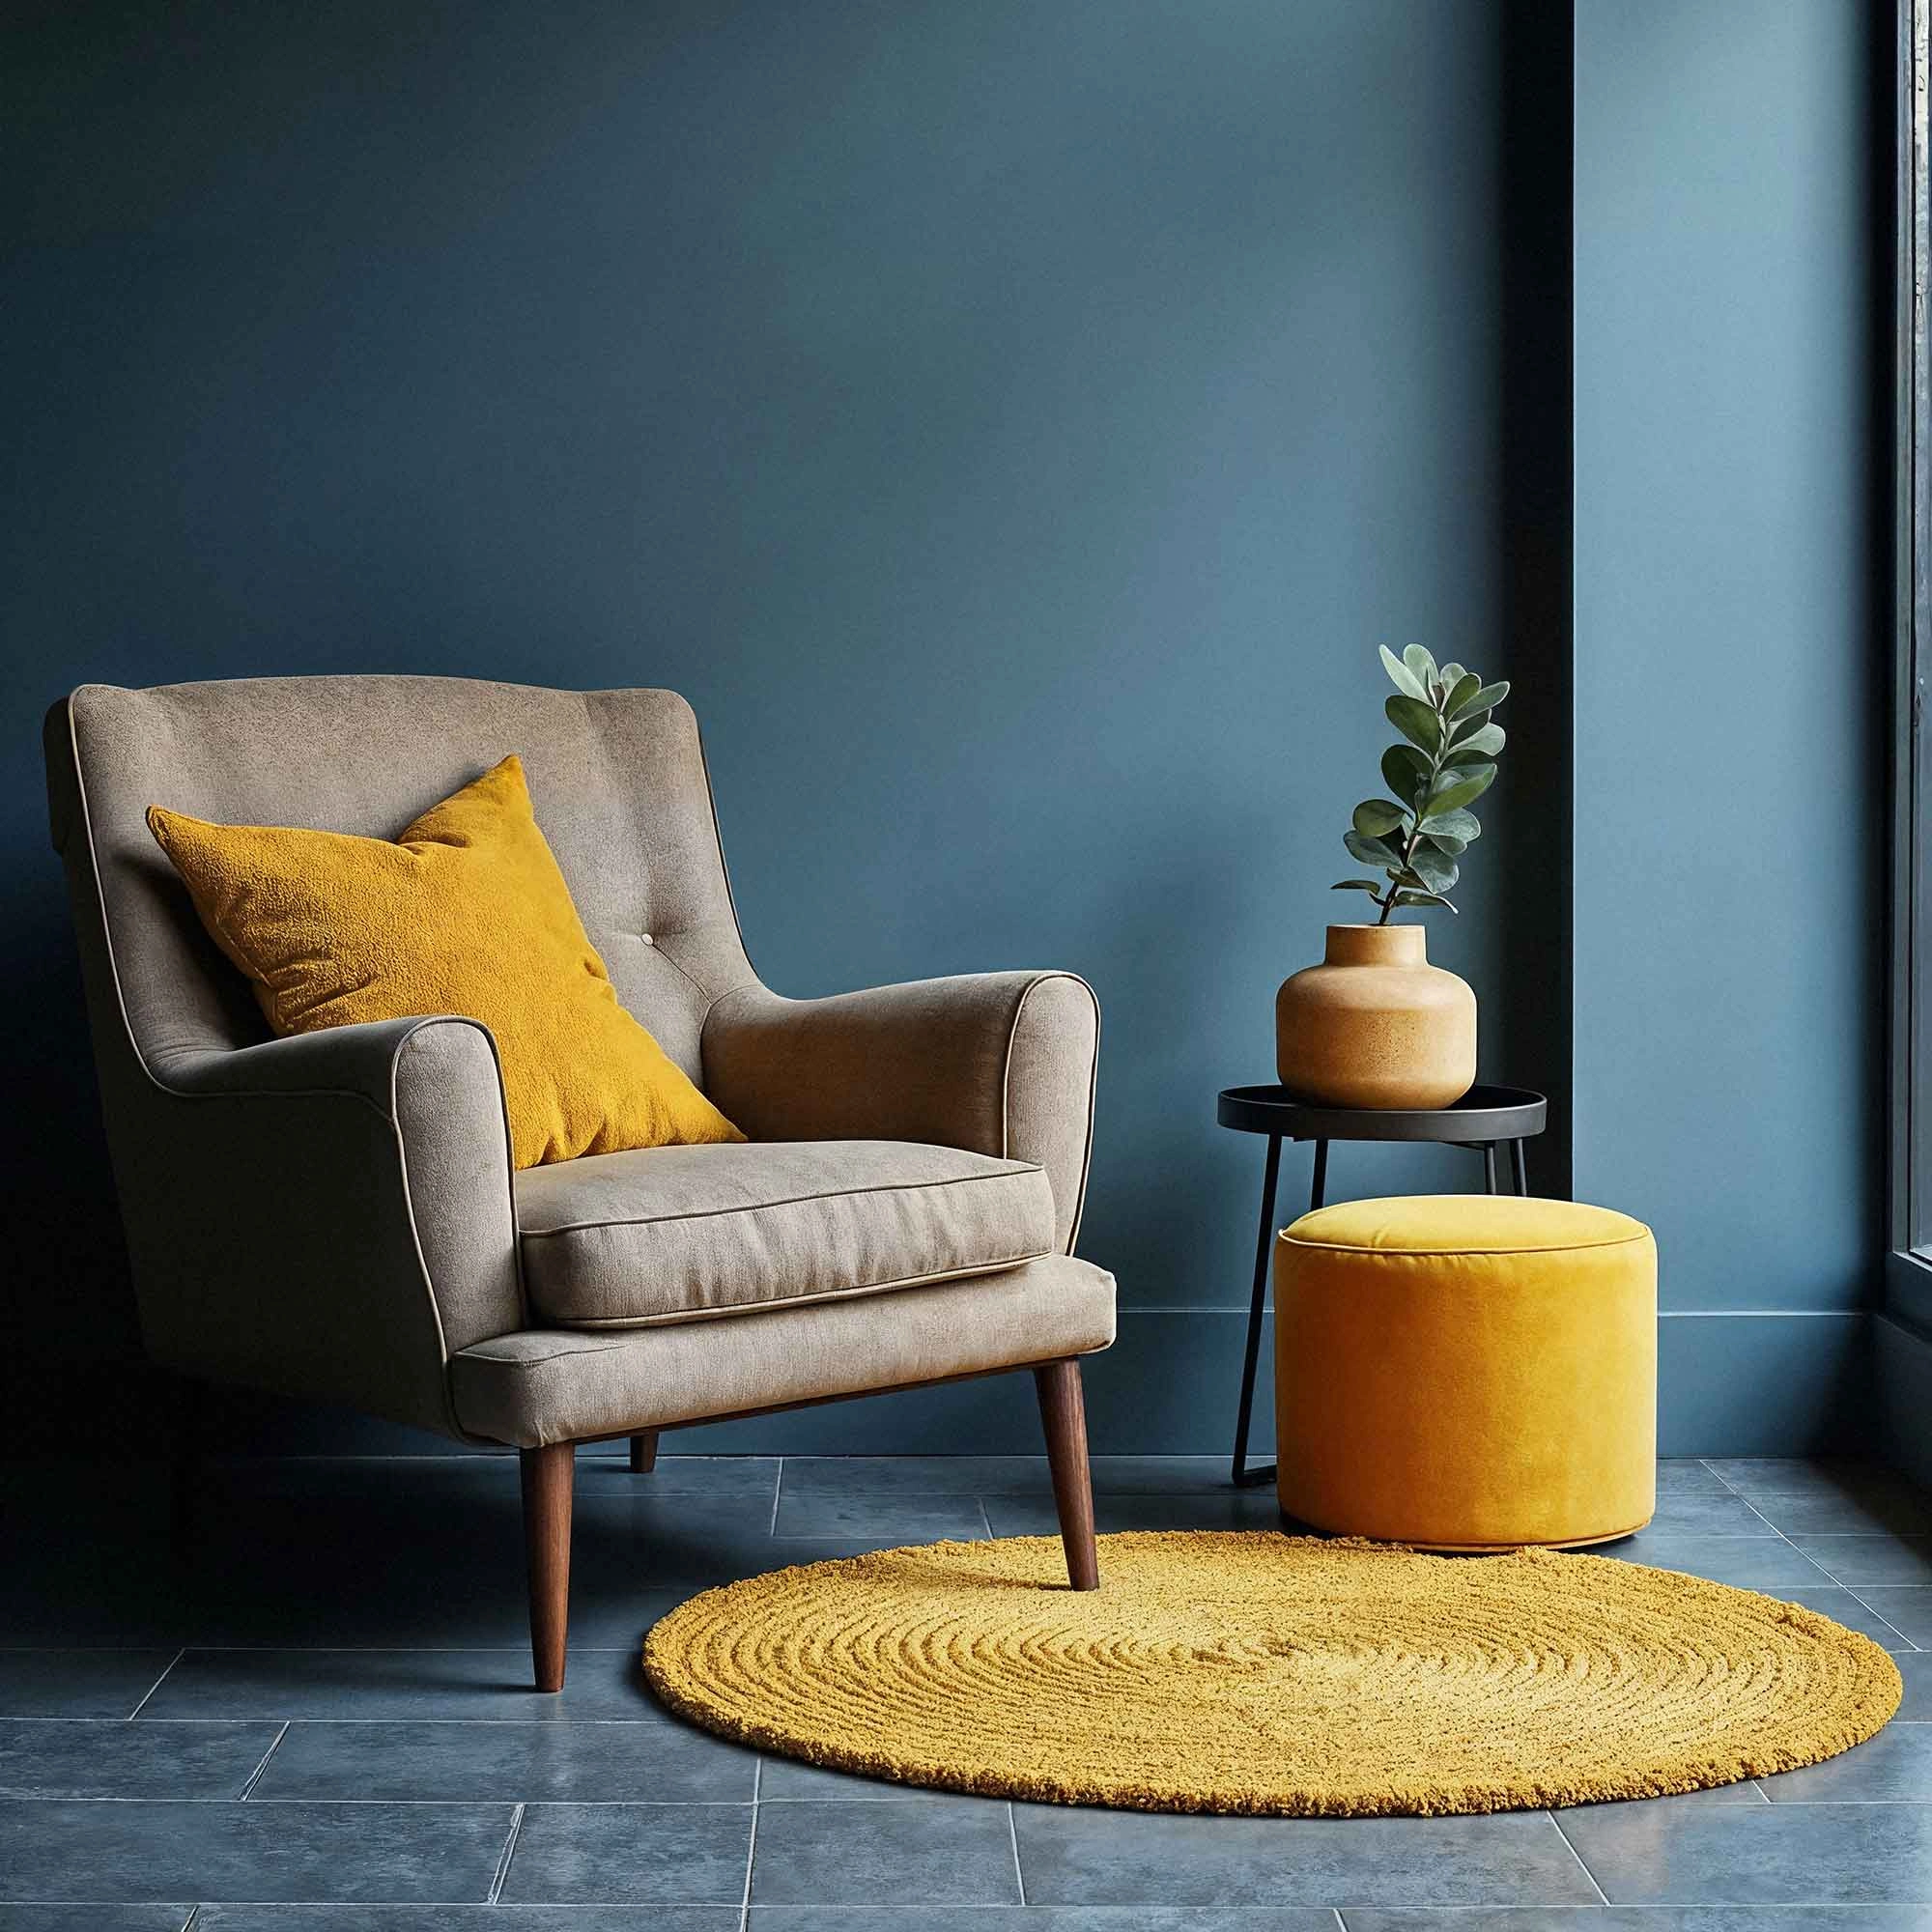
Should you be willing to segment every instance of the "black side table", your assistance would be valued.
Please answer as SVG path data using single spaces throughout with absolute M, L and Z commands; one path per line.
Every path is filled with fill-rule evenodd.
M 1329 1142 L 1432 1142 L 1464 1147 L 1483 1153 L 1487 1192 L 1498 1194 L 1497 1146 L 1509 1143 L 1515 1193 L 1527 1193 L 1523 1140 L 1545 1130 L 1548 1098 L 1530 1090 L 1478 1085 L 1449 1108 L 1418 1110 L 1378 1110 L 1321 1107 L 1294 1101 L 1279 1085 L 1223 1089 L 1217 1102 L 1217 1123 L 1241 1131 L 1268 1136 L 1249 1321 L 1233 1460 L 1233 1482 L 1237 1486 L 1257 1485 L 1274 1479 L 1275 1465 L 1247 1466 L 1247 1450 L 1260 1342 L 1272 1252 L 1282 1140 L 1314 1142 L 1310 1211 L 1324 1205 Z

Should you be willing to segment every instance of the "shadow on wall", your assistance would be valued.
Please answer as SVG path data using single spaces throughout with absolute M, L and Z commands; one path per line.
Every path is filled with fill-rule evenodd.
M 120 1220 L 107 1180 L 109 1164 L 88 1038 L 79 970 L 63 893 L 13 891 L 4 916 L 12 957 L 9 997 L 33 1023 L 19 1029 L 10 1082 L 8 1172 L 14 1195 L 6 1282 L 8 1403 L 15 1448 L 75 1449 L 73 1415 L 84 1414 L 88 1446 L 112 1454 L 147 1453 L 165 1435 L 171 1396 L 144 1360 Z M 40 856 L 57 878 L 57 866 L 43 835 Z

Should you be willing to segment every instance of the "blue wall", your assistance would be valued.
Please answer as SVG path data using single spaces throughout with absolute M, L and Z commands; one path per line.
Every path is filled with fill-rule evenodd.
M 1833 1426 L 1833 1407 L 1860 1386 L 1865 1322 L 1844 1316 L 1873 1299 L 1883 1220 L 1886 686 L 1883 436 L 1886 371 L 1872 318 L 1889 315 L 1889 110 L 1876 53 L 1889 45 L 1888 13 L 1829 0 L 1777 0 L 1745 10 L 1670 0 L 1578 6 L 1575 70 L 1576 1186 L 1578 1197 L 1630 1205 L 1654 1224 L 1662 1247 L 1665 1441 L 1681 1449 L 1774 1449 Z
M 1 995 L 14 1184 L 9 1413 L 16 1441 L 58 1435 L 80 1400 L 136 1441 L 166 1402 L 138 1373 L 58 879 L 44 841 L 36 720 L 71 684 L 374 668 L 683 689 L 703 717 L 749 944 L 769 981 L 795 994 L 971 968 L 1062 963 L 1094 981 L 1107 1014 L 1087 1251 L 1121 1278 L 1122 1342 L 1089 1378 L 1100 1447 L 1221 1449 L 1235 1390 L 1261 1149 L 1212 1126 L 1214 1089 L 1268 1073 L 1273 985 L 1319 952 L 1344 819 L 1384 741 L 1374 643 L 1418 639 L 1518 678 L 1520 728 L 1463 903 L 1430 943 L 1484 998 L 1484 1071 L 1574 1096 L 1576 1191 L 1646 1214 L 1662 1241 L 1666 1446 L 1797 1449 L 1831 1434 L 1857 1388 L 1879 1221 L 1883 908 L 1878 424 L 1883 7 L 1582 0 L 1575 15 L 1536 0 L 1016 0 L 397 8 L 71 8 L 11 31 L 0 63 L 0 192 L 8 197 L 0 363 L 13 461 L 1 471 Z M 721 1439 L 785 1446 L 1032 1447 L 1024 1378 L 742 1426 Z M 1468 1155 L 1346 1151 L 1337 1190 L 1473 1184 Z M 267 1440 L 388 1440 L 273 1411 Z M 1532 1179 L 1560 1192 L 1571 1155 L 1554 1132 Z
M 1100 1446 L 1218 1450 L 1229 1434 L 1261 1149 L 1212 1126 L 1215 1089 L 1270 1075 L 1273 987 L 1318 954 L 1348 807 L 1376 786 L 1383 640 L 1499 661 L 1498 8 L 1389 0 L 1095 0 L 533 7 L 501 1 L 447 10 L 380 6 L 70 9 L 10 38 L 0 172 L 13 198 L 0 366 L 14 459 L 0 474 L 4 1015 L 15 1180 L 40 1231 L 18 1244 L 14 1428 L 56 1427 L 80 1389 L 137 1428 L 153 1406 L 94 1396 L 99 1352 L 132 1349 L 57 874 L 45 845 L 36 729 L 44 703 L 74 683 L 375 668 L 683 689 L 702 716 L 747 938 L 766 979 L 798 995 L 968 968 L 1059 963 L 1089 977 L 1105 1008 L 1100 1122 L 1083 1249 L 1120 1276 L 1123 1342 L 1089 1378 Z M 765 1442 L 1033 1447 L 1030 1390 L 983 1386 L 759 1424 Z M 1487 1000 L 1486 1071 L 1507 1076 L 1497 943 L 1511 811 L 1507 775 L 1463 903 L 1430 942 Z M 1472 1184 L 1470 1155 L 1337 1156 L 1337 1188 Z

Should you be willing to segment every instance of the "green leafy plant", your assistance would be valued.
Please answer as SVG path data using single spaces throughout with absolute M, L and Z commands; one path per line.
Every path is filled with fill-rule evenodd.
M 1454 663 L 1437 668 L 1429 650 L 1412 644 L 1399 658 L 1382 646 L 1380 659 L 1398 692 L 1385 702 L 1385 713 L 1405 741 L 1384 752 L 1379 766 L 1391 795 L 1358 803 L 1343 840 L 1351 856 L 1383 873 L 1382 879 L 1356 877 L 1338 881 L 1333 889 L 1365 891 L 1380 909 L 1379 925 L 1399 907 L 1440 907 L 1456 912 L 1446 895 L 1460 877 L 1458 862 L 1482 830 L 1470 808 L 1492 783 L 1506 733 L 1491 718 L 1511 690 L 1508 682 L 1485 683 L 1479 674 Z

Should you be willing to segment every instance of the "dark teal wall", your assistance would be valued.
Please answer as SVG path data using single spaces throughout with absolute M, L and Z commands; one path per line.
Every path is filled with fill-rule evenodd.
M 1121 1279 L 1122 1342 L 1090 1376 L 1101 1447 L 1220 1449 L 1234 1394 L 1261 1149 L 1213 1128 L 1214 1089 L 1268 1073 L 1273 985 L 1318 953 L 1342 823 L 1383 741 L 1374 643 L 1417 639 L 1517 678 L 1514 749 L 1456 921 L 1430 938 L 1484 999 L 1484 1072 L 1574 1093 L 1576 1190 L 1652 1219 L 1662 1242 L 1666 1446 L 1799 1449 L 1832 1431 L 1858 1376 L 1881 1166 L 1883 349 L 1883 6 L 1585 0 L 1572 13 L 1535 0 L 1229 0 L 401 8 L 51 8 L 0 47 L 4 234 L 0 815 L 0 1026 L 10 1076 L 10 1415 L 17 1440 L 58 1435 L 80 1403 L 135 1440 L 166 1406 L 138 1374 L 58 882 L 44 840 L 36 721 L 71 684 L 374 668 L 683 689 L 703 717 L 749 944 L 771 983 L 794 994 L 978 967 L 1061 963 L 1094 981 L 1107 1016 L 1086 1249 Z M 1031 1447 L 1030 1391 L 983 1384 L 742 1428 L 725 1439 L 790 1446 Z M 1470 1185 L 1469 1156 L 1344 1151 L 1336 1189 Z M 266 1440 L 384 1440 L 273 1413 Z M 1560 1191 L 1570 1151 L 1556 1131 L 1532 1179 Z
M 4 1019 L 24 1236 L 15 1237 L 15 1428 L 51 1427 L 130 1342 L 66 927 L 41 804 L 37 719 L 72 683 L 375 668 L 683 689 L 702 716 L 751 952 L 772 984 L 800 995 L 939 972 L 1049 962 L 1089 976 L 1106 1013 L 1088 1253 L 1119 1273 L 1123 1343 L 1090 1378 L 1103 1447 L 1220 1448 L 1233 1400 L 1261 1150 L 1212 1126 L 1215 1089 L 1270 1074 L 1273 986 L 1319 952 L 1347 808 L 1375 784 L 1383 639 L 1495 665 L 1505 560 L 1499 452 L 1498 7 L 1389 0 L 1094 0 L 537 7 L 51 8 L 5 46 L 0 178 L 11 200 L 0 361 L 11 459 L 0 473 Z M 766 1424 L 761 1440 L 945 1447 L 1034 1442 L 1029 1392 L 981 1388 Z M 1488 1072 L 1508 1074 L 1498 945 L 1512 797 L 1504 778 L 1492 846 L 1432 947 L 1486 997 Z M 1337 1187 L 1470 1183 L 1469 1155 L 1337 1158 Z M 148 1416 L 132 1381 L 106 1407 Z
M 1734 8 L 1667 0 L 1588 0 L 1577 10 L 1575 138 L 1576 1185 L 1579 1197 L 1627 1205 L 1655 1225 L 1662 1256 L 1666 1442 L 1741 1453 L 1830 1427 L 1833 1402 L 1858 1385 L 1864 1324 L 1842 1314 L 1870 1303 L 1883 1223 L 1886 685 L 1886 368 L 1872 320 L 1889 315 L 1889 9 L 1809 0 Z

